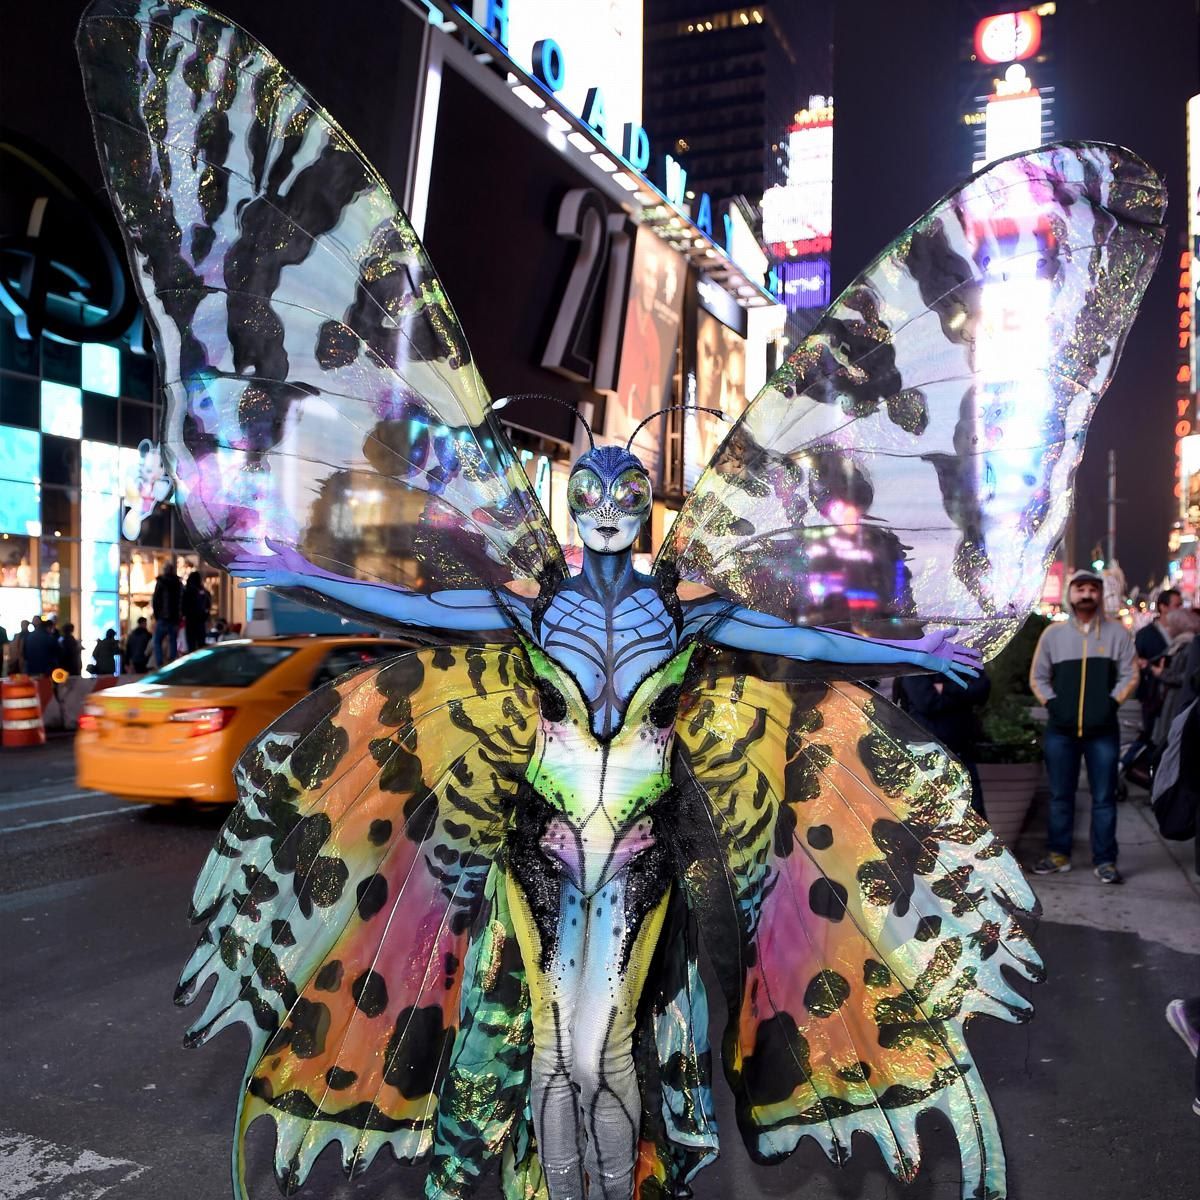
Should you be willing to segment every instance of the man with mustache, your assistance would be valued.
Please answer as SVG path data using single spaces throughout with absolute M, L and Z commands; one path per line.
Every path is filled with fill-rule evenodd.
M 1037 645 L 1030 675 L 1031 688 L 1048 713 L 1044 750 L 1051 793 L 1046 855 L 1031 868 L 1036 875 L 1069 872 L 1076 796 L 1081 759 L 1086 762 L 1092 802 L 1091 839 L 1094 873 L 1104 885 L 1124 882 L 1117 868 L 1116 797 L 1119 745 L 1117 714 L 1119 705 L 1133 694 L 1138 681 L 1133 639 L 1120 623 L 1105 619 L 1102 608 L 1103 580 L 1093 571 L 1079 570 L 1072 575 L 1066 592 L 1071 619 L 1048 626 Z

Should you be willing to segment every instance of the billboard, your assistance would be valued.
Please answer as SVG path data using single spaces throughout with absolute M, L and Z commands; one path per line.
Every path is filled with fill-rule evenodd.
M 803 259 L 782 261 L 776 268 L 780 284 L 780 298 L 789 312 L 800 310 L 824 310 L 831 302 L 831 275 L 829 258 L 820 257 Z
M 986 64 L 1008 63 L 1028 59 L 1037 53 L 1041 45 L 1042 31 L 1041 17 L 1036 10 L 1000 14 L 985 18 L 977 23 L 973 42 L 976 58 Z
M 1054 139 L 1054 58 L 1053 47 L 1054 5 L 1043 4 L 1022 11 L 999 13 L 974 23 L 972 38 L 963 40 L 963 93 L 973 99 L 960 118 L 970 142 L 970 170 L 976 171 L 1001 158 L 1033 149 Z
M 704 413 L 689 412 L 684 427 L 684 488 L 690 490 L 700 473 L 747 404 L 747 357 L 746 340 L 702 308 L 697 314 L 695 357 L 695 404 L 703 408 L 717 409 L 725 414 L 726 420 Z
M 777 257 L 786 258 L 815 254 L 828 254 L 831 247 L 833 160 L 833 101 L 828 101 L 820 107 L 802 110 L 796 114 L 797 120 L 789 129 L 787 183 L 767 190 L 762 201 L 764 240 Z
M 686 265 L 684 258 L 646 226 L 639 226 L 635 237 L 632 268 L 623 329 L 616 394 L 609 397 L 606 406 L 604 433 L 608 439 L 625 441 L 644 417 L 674 402 L 673 378 L 680 336 Z M 656 481 L 660 476 L 660 450 L 664 431 L 651 424 L 639 434 L 633 448 Z

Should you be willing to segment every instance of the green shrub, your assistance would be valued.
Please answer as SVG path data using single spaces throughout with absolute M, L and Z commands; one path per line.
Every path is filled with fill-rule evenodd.
M 1042 727 L 1029 712 L 1036 702 L 1029 687 L 1029 675 L 1034 653 L 1042 632 L 1050 622 L 1048 618 L 1032 614 L 1001 653 L 984 668 L 992 684 L 989 699 L 981 714 L 982 738 L 977 748 L 977 761 L 988 763 L 1025 763 L 1040 761 Z

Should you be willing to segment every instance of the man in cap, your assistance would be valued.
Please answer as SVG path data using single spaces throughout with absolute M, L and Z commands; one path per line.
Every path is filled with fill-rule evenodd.
M 1092 802 L 1091 839 L 1094 873 L 1103 884 L 1118 884 L 1124 881 L 1117 868 L 1116 798 L 1119 746 L 1117 707 L 1132 695 L 1139 681 L 1133 639 L 1120 623 L 1105 619 L 1102 611 L 1103 579 L 1093 571 L 1079 570 L 1070 578 L 1066 595 L 1071 619 L 1053 623 L 1045 629 L 1036 649 L 1030 675 L 1031 689 L 1049 713 L 1043 748 L 1051 792 L 1046 855 L 1031 868 L 1036 875 L 1070 871 L 1075 805 L 1081 759 L 1086 762 Z

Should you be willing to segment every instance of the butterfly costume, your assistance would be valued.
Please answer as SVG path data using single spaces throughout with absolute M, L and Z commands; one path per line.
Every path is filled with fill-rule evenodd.
M 1021 1020 L 1030 1007 L 1012 983 L 1041 973 L 1026 927 L 1036 903 L 1011 855 L 972 810 L 961 764 L 859 680 L 916 667 L 959 679 L 1005 642 L 1034 603 L 1066 519 L 1087 423 L 1112 371 L 1161 247 L 1165 193 L 1155 173 L 1130 152 L 1104 144 L 1057 144 L 995 163 L 944 198 L 864 271 L 744 411 L 687 497 L 649 574 L 635 570 L 630 550 L 651 509 L 651 478 L 628 448 L 593 444 L 572 468 L 567 498 L 584 543 L 582 571 L 572 575 L 486 391 L 456 318 L 412 227 L 352 141 L 258 42 L 224 18 L 186 0 L 97 0 L 80 23 L 79 51 L 101 159 L 155 338 L 168 403 L 163 448 L 180 512 L 199 551 L 238 576 L 408 635 L 416 648 L 315 690 L 254 741 L 237 766 L 240 797 L 195 888 L 193 917 L 204 929 L 178 988 L 184 1003 L 212 984 L 191 1044 L 239 1021 L 251 1034 L 235 1134 L 234 1187 L 244 1195 L 244 1132 L 259 1115 L 274 1119 L 277 1180 L 292 1192 L 324 1148 L 338 1142 L 347 1172 L 365 1169 L 385 1146 L 398 1160 L 427 1162 L 429 1197 L 467 1197 L 496 1158 L 505 1197 L 618 1200 L 679 1196 L 719 1149 L 701 935 L 729 1013 L 720 1051 L 744 1142 L 757 1162 L 780 1162 L 808 1135 L 840 1164 L 858 1131 L 872 1136 L 898 1178 L 919 1168 L 918 1116 L 940 1109 L 960 1142 L 965 1197 L 1003 1197 L 1004 1160 L 995 1118 L 962 1033 L 975 1013 Z

